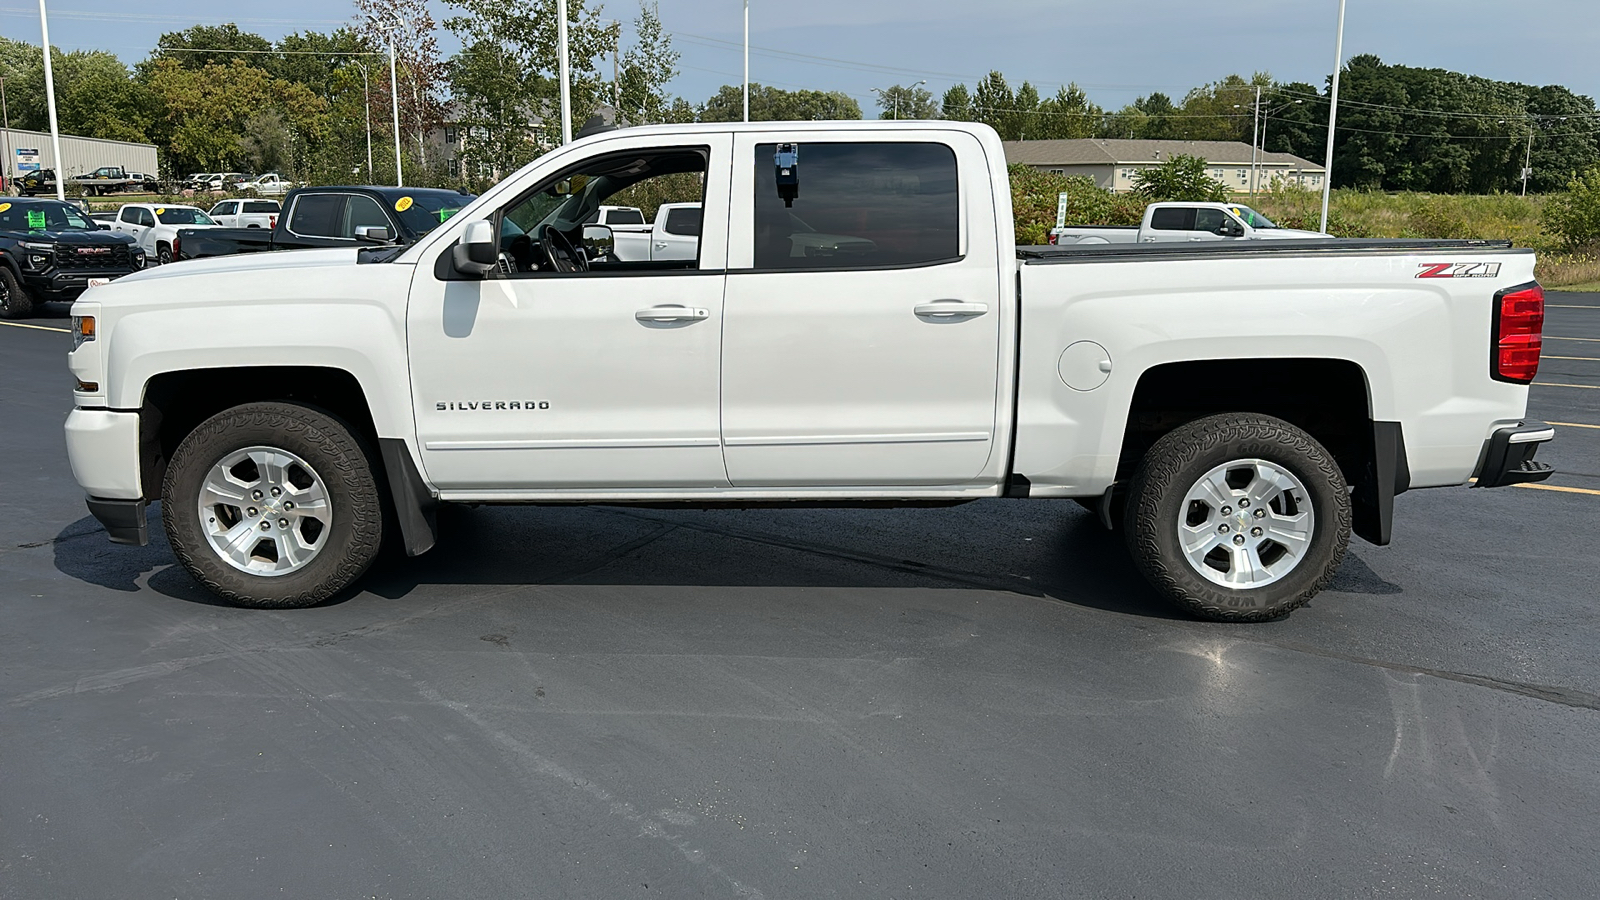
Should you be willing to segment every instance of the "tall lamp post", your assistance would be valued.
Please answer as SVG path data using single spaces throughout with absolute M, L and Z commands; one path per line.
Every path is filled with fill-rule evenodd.
M 567 0 L 557 0 L 559 69 L 560 87 L 560 105 L 562 144 L 572 141 L 569 59 L 567 9 Z
M 744 33 L 743 56 L 744 73 L 743 78 L 743 122 L 749 122 L 749 0 L 744 0 Z
M 57 111 L 54 89 L 52 61 L 45 0 L 39 0 L 43 52 L 43 62 L 54 162 L 57 199 L 64 203 L 66 199 L 64 189 L 65 175 L 60 144 Z
M 4 164 L 0 171 L 3 175 L 3 182 L 4 194 L 8 196 L 13 186 L 14 174 L 12 166 L 12 155 L 9 132 L 9 115 L 5 92 L 5 78 L 0 75 L 0 115 L 3 119 L 5 139 L 0 149 L 4 154 Z
M 395 23 L 386 22 L 369 13 L 368 19 L 376 29 L 383 33 L 386 39 L 391 79 L 391 91 L 396 171 L 396 186 L 403 186 L 403 168 L 401 155 L 402 151 L 399 120 L 398 96 L 394 37 L 393 30 Z
M 1319 231 L 1326 233 L 1332 174 L 1332 162 L 1342 61 L 1342 47 L 1346 7 L 1346 0 L 1340 0 L 1336 37 L 1336 57 L 1331 84 L 1329 122 L 1325 156 L 1325 169 L 1323 179 L 1323 190 Z
M 373 180 L 372 138 L 370 116 L 370 93 L 368 77 L 368 71 L 366 63 L 361 61 L 356 61 L 356 65 L 360 68 L 363 74 L 364 106 L 368 178 L 369 183 Z

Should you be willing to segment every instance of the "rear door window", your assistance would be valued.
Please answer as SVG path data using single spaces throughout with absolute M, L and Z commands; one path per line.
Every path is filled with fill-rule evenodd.
M 866 269 L 920 265 L 955 260 L 959 255 L 959 213 L 957 165 L 954 149 L 941 143 L 893 142 L 810 143 L 758 143 L 755 150 L 754 267 L 756 271 L 790 269 Z
M 297 235 L 319 237 L 341 237 L 340 228 L 345 198 L 342 194 L 304 194 L 295 201 L 288 229 Z
M 1194 231 L 1195 215 L 1195 209 L 1182 207 L 1165 207 L 1157 209 L 1152 213 L 1150 226 L 1153 230 L 1176 231 Z
M 663 229 L 669 234 L 689 236 L 699 236 L 702 228 L 703 213 L 700 207 L 681 207 L 670 209 Z

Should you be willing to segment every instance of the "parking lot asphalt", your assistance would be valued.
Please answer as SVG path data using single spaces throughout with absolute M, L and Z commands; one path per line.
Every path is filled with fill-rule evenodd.
M 113 547 L 87 513 L 65 459 L 61 425 L 69 406 L 64 308 L 0 330 L 0 623 L 0 897 L 768 897 L 1600 897 L 1600 615 L 1600 294 L 1552 294 L 1531 417 L 1562 424 L 1539 457 L 1558 466 L 1548 489 L 1428 490 L 1399 497 L 1393 546 L 1355 542 L 1334 587 L 1284 621 L 1245 627 L 1178 617 L 1140 581 L 1115 537 L 1074 504 L 994 500 L 946 510 L 664 511 L 593 508 L 447 509 L 439 548 L 418 559 L 391 560 L 345 600 L 305 611 L 243 611 L 217 605 L 176 566 L 158 526 L 149 548 Z

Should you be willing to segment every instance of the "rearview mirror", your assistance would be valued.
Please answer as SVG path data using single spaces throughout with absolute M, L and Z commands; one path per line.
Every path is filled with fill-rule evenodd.
M 614 247 L 614 235 L 612 230 L 609 226 L 601 225 L 587 225 L 583 227 L 582 242 L 587 258 L 591 261 L 605 259 L 612 255 Z
M 456 270 L 462 274 L 482 278 L 494 271 L 498 255 L 498 247 L 493 224 L 485 219 L 468 223 L 460 241 L 452 250 L 452 261 Z
M 355 237 L 359 240 L 364 240 L 378 242 L 387 242 L 392 239 L 389 229 L 385 226 L 356 226 L 355 231 Z

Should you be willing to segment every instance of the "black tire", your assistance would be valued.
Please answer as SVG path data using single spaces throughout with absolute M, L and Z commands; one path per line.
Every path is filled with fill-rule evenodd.
M 211 417 L 185 437 L 172 457 L 163 486 L 163 517 L 166 533 L 178 559 L 196 580 L 219 597 L 242 607 L 279 609 L 310 607 L 325 601 L 356 581 L 375 560 L 383 541 L 384 513 L 371 459 L 351 428 L 326 412 L 287 403 L 263 402 L 240 405 Z M 274 576 L 252 574 L 234 567 L 213 549 L 205 533 L 197 500 L 209 471 L 231 452 L 257 445 L 279 448 L 303 459 L 323 480 L 333 512 L 323 548 L 298 570 Z
M 25 318 L 34 311 L 34 300 L 13 272 L 4 263 L 0 263 L 0 318 L 11 319 Z
M 1332 454 L 1306 432 L 1282 420 L 1255 414 L 1222 414 L 1193 421 L 1163 436 L 1148 452 L 1131 481 L 1124 518 L 1125 539 L 1136 566 L 1156 589 L 1182 608 L 1202 618 L 1231 622 L 1257 622 L 1278 618 L 1305 604 L 1329 583 L 1344 559 L 1351 531 L 1351 504 L 1346 482 Z M 1277 579 L 1260 587 L 1234 588 L 1219 584 L 1201 575 L 1186 557 L 1179 539 L 1180 515 L 1189 515 L 1185 508 L 1187 491 L 1214 469 L 1233 460 L 1260 459 L 1287 470 L 1305 486 L 1314 519 L 1311 538 L 1299 562 Z
M 157 259 L 159 265 L 166 265 L 173 261 L 171 246 L 165 243 L 160 243 L 157 249 Z

